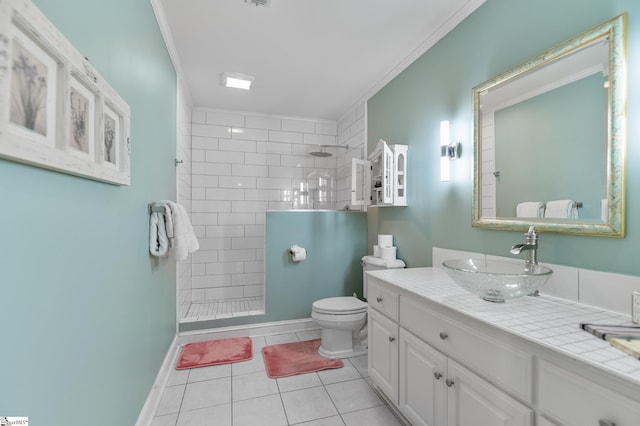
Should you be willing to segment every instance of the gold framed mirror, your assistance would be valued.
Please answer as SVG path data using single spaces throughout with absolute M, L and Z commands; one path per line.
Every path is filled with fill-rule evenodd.
M 472 227 L 506 230 L 525 230 L 533 223 L 540 232 L 619 237 L 623 237 L 625 232 L 626 70 L 626 17 L 625 13 L 586 31 L 480 84 L 473 88 L 474 130 L 474 178 L 472 208 Z

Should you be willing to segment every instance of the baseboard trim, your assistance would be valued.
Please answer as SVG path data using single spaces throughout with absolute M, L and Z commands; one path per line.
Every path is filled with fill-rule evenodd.
M 180 346 L 178 336 L 176 335 L 173 340 L 166 355 L 151 389 L 135 424 L 135 426 L 149 426 L 152 424 L 153 418 L 162 397 L 163 392 L 168 382 L 171 373 L 175 364 Z
M 249 336 L 260 336 L 310 330 L 320 329 L 310 317 L 304 319 L 300 319 L 272 322 L 241 325 L 199 330 L 180 332 L 178 336 L 179 344 L 183 345 L 187 343 L 197 342 L 210 339 L 236 337 Z
M 370 384 L 373 390 L 385 403 L 385 404 L 400 423 L 404 426 L 411 426 L 411 424 L 396 406 L 376 384 L 371 379 Z

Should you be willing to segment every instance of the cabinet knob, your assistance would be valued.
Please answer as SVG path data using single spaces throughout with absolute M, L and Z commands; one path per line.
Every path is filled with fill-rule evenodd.
M 439 336 L 442 340 L 446 340 L 448 338 L 448 334 L 445 332 L 441 332 L 440 331 Z
M 599 426 L 615 426 L 615 423 L 609 420 L 604 419 L 600 419 L 602 420 L 599 420 Z
M 381 297 L 378 297 L 376 298 L 377 302 L 380 302 L 378 303 L 382 302 L 383 299 Z
M 437 381 L 438 380 L 442 377 L 442 374 L 438 372 L 434 372 L 434 377 Z
M 454 385 L 454 381 L 450 379 L 446 379 L 446 381 L 445 382 L 448 387 L 452 387 Z
M 389 338 L 389 342 L 394 342 L 396 340 L 395 337 L 390 336 Z

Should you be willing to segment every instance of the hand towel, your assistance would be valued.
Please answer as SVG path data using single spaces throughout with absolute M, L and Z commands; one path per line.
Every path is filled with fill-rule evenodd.
M 174 235 L 173 231 L 174 227 L 172 217 L 171 209 L 168 204 L 164 204 L 164 216 L 166 228 L 167 235 L 169 242 L 169 248 L 173 247 L 174 243 Z
M 541 202 L 525 202 L 517 204 L 516 210 L 516 217 L 521 218 L 540 218 L 544 217 L 544 204 Z
M 556 200 L 554 201 L 548 201 L 546 205 L 545 218 L 577 219 L 578 215 L 577 207 L 575 201 L 571 200 Z
M 152 212 L 150 216 L 150 254 L 157 257 L 161 257 L 166 255 L 169 248 L 169 241 L 167 235 L 164 214 L 157 212 Z
M 178 261 L 184 260 L 188 257 L 189 253 L 192 253 L 199 249 L 199 244 L 185 208 L 181 205 L 170 201 L 163 201 L 164 204 L 169 206 L 171 213 L 171 220 L 173 224 L 173 228 L 170 234 L 173 234 L 172 256 Z

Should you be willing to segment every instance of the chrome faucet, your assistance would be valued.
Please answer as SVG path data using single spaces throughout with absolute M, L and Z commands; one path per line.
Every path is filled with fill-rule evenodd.
M 527 251 L 527 257 L 525 263 L 526 270 L 528 270 L 533 266 L 538 264 L 537 257 L 537 250 L 538 246 L 537 241 L 538 237 L 533 224 L 525 234 L 525 243 L 513 245 L 510 251 L 513 254 L 519 254 L 524 251 Z

